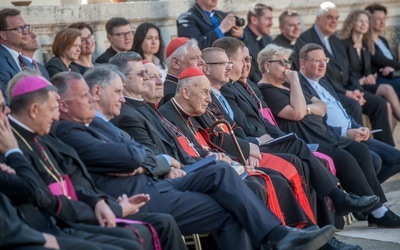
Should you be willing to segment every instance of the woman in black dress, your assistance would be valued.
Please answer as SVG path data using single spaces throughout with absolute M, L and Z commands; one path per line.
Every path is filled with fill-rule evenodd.
M 337 176 L 345 190 L 356 194 L 360 196 L 376 194 L 381 200 L 373 208 L 366 212 L 370 225 L 377 224 L 380 226 L 386 226 L 386 224 L 374 218 L 374 215 L 382 210 L 388 211 L 382 204 L 387 201 L 382 189 L 376 176 L 369 151 L 366 145 L 341 136 L 328 126 L 325 120 L 326 107 L 324 102 L 315 97 L 303 92 L 300 83 L 298 73 L 290 70 L 291 63 L 289 60 L 292 50 L 270 44 L 259 53 L 258 60 L 263 77 L 259 83 L 259 87 L 263 95 L 265 101 L 271 110 L 281 130 L 287 133 L 295 131 L 297 135 L 308 143 L 319 143 L 319 151 L 330 156 L 334 160 L 337 172 Z

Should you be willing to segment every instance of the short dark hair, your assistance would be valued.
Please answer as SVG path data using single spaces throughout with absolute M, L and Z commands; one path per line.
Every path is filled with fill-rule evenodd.
M 78 80 L 83 79 L 84 79 L 82 75 L 78 73 L 74 72 L 59 72 L 52 77 L 50 81 L 58 90 L 58 94 L 62 97 L 63 96 L 69 91 L 68 82 L 74 79 Z
M 270 6 L 260 3 L 256 3 L 252 5 L 247 14 L 247 22 L 248 24 L 251 23 L 251 17 L 253 16 L 257 17 L 257 18 L 262 16 L 263 14 L 263 10 L 266 9 L 270 10 L 272 13 L 273 9 L 271 6 Z
M 60 30 L 56 35 L 53 42 L 52 47 L 52 52 L 55 56 L 60 57 L 63 55 L 63 51 L 70 49 L 73 45 L 75 40 L 79 37 L 81 36 L 81 31 L 77 29 L 73 28 L 65 28 L 67 29 Z
M 13 112 L 11 113 L 20 114 L 24 111 L 26 111 L 28 107 L 34 103 L 37 103 L 42 104 L 49 100 L 49 92 L 57 92 L 57 88 L 52 85 L 49 85 L 49 86 L 33 92 L 13 97 L 10 100 L 10 108 Z
M 84 30 L 82 29 L 86 28 L 91 32 L 89 33 L 94 34 L 94 30 L 93 30 L 92 26 L 91 26 L 88 24 L 84 22 L 78 22 L 74 23 L 68 26 L 68 28 L 74 28 L 80 30 Z
M 383 11 L 387 16 L 387 8 L 385 6 L 378 4 L 370 4 L 372 5 L 368 5 L 365 9 L 367 11 L 371 13 L 372 14 L 376 11 Z
M 8 28 L 7 25 L 6 18 L 10 16 L 15 16 L 20 15 L 20 11 L 16 9 L 10 8 L 5 8 L 1 10 L 0 11 L 0 31 L 3 31 Z
M 130 73 L 127 68 L 127 63 L 130 61 L 141 61 L 142 59 L 142 57 L 136 52 L 130 51 L 126 51 L 124 52 L 120 52 L 115 55 L 111 58 L 109 60 L 109 64 L 114 65 L 125 75 Z
M 158 52 L 154 55 L 160 60 L 160 64 L 164 69 L 165 62 L 165 58 L 163 48 L 163 41 L 162 39 L 160 30 L 155 24 L 146 22 L 141 24 L 136 28 L 136 30 L 134 36 L 132 49 L 133 51 L 139 53 L 144 59 L 144 56 L 142 48 L 142 44 L 146 37 L 146 35 L 149 30 L 149 29 L 153 28 L 157 30 L 159 36 L 160 46 Z
M 245 45 L 242 41 L 237 38 L 231 37 L 223 37 L 213 42 L 212 47 L 218 47 L 224 49 L 229 58 L 234 57 L 235 54 L 239 48 L 242 49 L 246 46 Z
M 323 50 L 325 49 L 321 46 L 315 43 L 308 43 L 301 48 L 299 52 L 299 58 L 304 60 L 307 59 L 309 52 L 316 50 Z
M 107 21 L 106 25 L 105 26 L 107 34 L 112 35 L 112 32 L 114 28 L 126 25 L 130 25 L 130 23 L 127 19 L 120 17 L 114 17 Z
M 283 11 L 279 17 L 279 24 L 282 25 L 284 20 L 287 16 L 295 16 L 299 17 L 299 15 L 296 11 L 292 10 L 285 10 L 284 13 Z

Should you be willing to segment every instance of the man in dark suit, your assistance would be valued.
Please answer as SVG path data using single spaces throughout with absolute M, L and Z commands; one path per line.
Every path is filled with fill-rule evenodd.
M 376 140 L 369 138 L 370 134 L 369 129 L 356 123 L 353 118 L 348 116 L 346 112 L 340 103 L 337 95 L 330 84 L 326 80 L 322 79 L 326 70 L 326 58 L 323 47 L 316 44 L 311 43 L 304 46 L 300 51 L 299 55 L 300 59 L 301 71 L 299 75 L 301 84 L 304 91 L 309 93 L 325 102 L 327 106 L 327 124 L 332 127 L 341 135 L 359 142 L 364 142 L 370 150 L 374 151 L 379 154 L 385 163 L 390 165 L 385 165 L 381 171 L 382 173 L 381 177 L 383 181 L 400 171 L 400 151 L 388 145 Z M 385 207 L 382 206 L 372 211 L 368 218 L 369 224 L 375 224 L 382 227 L 400 227 L 400 217 L 396 215 Z M 313 61 L 315 59 L 318 61 Z
M 325 2 L 318 7 L 316 20 L 314 26 L 303 33 L 301 37 L 306 43 L 316 43 L 323 47 L 330 60 L 325 78 L 333 86 L 346 110 L 351 116 L 355 118 L 358 123 L 362 124 L 362 119 L 357 110 L 361 105 L 363 114 L 368 115 L 373 129 L 382 129 L 383 131 L 375 135 L 375 138 L 390 145 L 394 146 L 394 142 L 388 120 L 388 113 L 386 101 L 382 98 L 368 92 L 364 92 L 360 84 L 358 79 L 350 68 L 345 48 L 339 38 L 335 34 L 338 22 L 339 14 L 337 7 L 331 2 Z
M 198 45 L 197 40 L 193 39 L 189 39 L 185 37 L 179 37 L 171 40 L 166 49 L 166 62 L 168 66 L 168 70 L 166 78 L 164 84 L 164 98 L 160 101 L 159 106 L 161 106 L 168 101 L 174 96 L 176 91 L 177 79 L 180 73 L 184 70 L 189 67 L 196 67 L 200 69 L 204 66 L 204 61 L 201 57 L 201 51 Z
M 42 76 L 48 80 L 50 80 L 49 74 L 48 73 L 44 66 L 40 63 L 35 61 L 34 59 L 34 55 L 37 50 L 40 49 L 40 45 L 37 40 L 36 38 L 36 34 L 32 31 L 30 31 L 28 37 L 28 43 L 22 48 L 21 53 L 25 59 L 29 61 L 32 65 L 34 70 L 41 74 Z
M 131 27 L 130 23 L 127 19 L 120 17 L 114 17 L 107 21 L 105 26 L 107 34 L 107 39 L 110 43 L 110 47 L 94 61 L 97 63 L 108 63 L 109 59 L 117 53 L 123 51 L 127 51 L 132 49 L 134 33 Z
M 28 42 L 28 38 L 30 29 L 30 25 L 27 25 L 21 15 L 19 10 L 15 9 L 5 8 L 0 11 L 0 79 L 1 89 L 4 95 L 6 92 L 7 84 L 11 78 L 26 67 L 32 68 L 32 64 L 22 57 L 21 50 Z
M 214 41 L 225 36 L 231 36 L 239 38 L 243 37 L 243 26 L 236 26 L 236 16 L 232 13 L 226 13 L 221 11 L 215 10 L 218 0 L 197 0 L 193 7 L 186 12 L 180 15 L 177 20 L 178 36 L 181 37 L 193 38 L 197 40 L 201 49 L 211 46 Z
M 65 120 L 60 121 L 56 132 L 58 137 L 75 148 L 87 166 L 100 188 L 115 196 L 125 192 L 130 193 L 145 192 L 150 194 L 152 198 L 147 204 L 142 207 L 141 211 L 162 211 L 172 214 L 184 234 L 204 232 L 205 233 L 216 232 L 216 239 L 222 249 L 232 249 L 236 248 L 245 249 L 263 244 L 268 239 L 278 248 L 291 248 L 292 244 L 303 245 L 310 240 L 307 232 L 296 244 L 290 239 L 299 237 L 292 232 L 287 235 L 287 229 L 279 226 L 279 221 L 243 183 L 231 167 L 223 163 L 217 163 L 215 167 L 201 170 L 186 175 L 181 173 L 180 165 L 176 166 L 173 159 L 165 157 L 164 164 L 170 165 L 168 172 L 156 172 L 157 158 L 149 149 L 130 139 L 123 137 L 118 130 L 106 121 L 119 114 L 121 105 L 125 101 L 122 92 L 124 75 L 114 67 L 107 66 L 103 67 L 97 67 L 85 73 L 85 78 L 88 83 L 96 101 L 95 106 L 98 116 L 94 118 L 94 114 L 87 115 L 90 123 L 89 127 L 77 122 Z M 323 234 L 322 238 L 330 237 L 329 226 L 311 234 Z M 75 115 L 84 114 L 90 110 L 90 106 L 86 105 L 80 109 L 75 110 Z M 252 242 L 248 243 L 243 234 L 244 227 Z M 253 215 L 264 223 L 253 224 Z M 162 180 L 165 174 L 172 178 Z M 281 240 L 275 238 L 278 231 L 280 236 Z M 236 204 L 242 208 L 235 208 Z M 161 158 L 158 163 L 162 164 Z M 184 176 L 180 178 L 173 177 Z
M 257 58 L 259 51 L 263 49 L 267 45 L 272 42 L 270 35 L 270 29 L 273 24 L 273 20 L 272 7 L 266 5 L 261 3 L 254 3 L 250 9 L 247 14 L 247 25 L 244 31 L 244 41 L 250 52 L 250 56 L 252 57 L 252 65 L 249 77 L 253 82 L 258 83 L 261 79 L 261 73 L 258 67 Z
M 279 27 L 281 34 L 276 37 L 272 42 L 276 44 L 284 47 L 293 49 L 294 51 L 290 58 L 292 62 L 292 70 L 299 70 L 300 68 L 299 66 L 298 53 L 302 47 L 307 43 L 300 38 L 301 30 L 301 25 L 300 18 L 299 14 L 295 11 L 291 10 L 285 10 L 279 17 Z

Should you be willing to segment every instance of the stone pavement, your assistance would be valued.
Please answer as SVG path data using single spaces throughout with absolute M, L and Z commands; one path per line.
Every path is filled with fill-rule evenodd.
M 338 239 L 347 243 L 360 245 L 365 250 L 395 250 L 400 249 L 400 229 L 390 229 L 368 228 L 366 221 L 361 221 L 353 220 L 352 225 L 346 225 L 343 230 L 337 231 L 335 235 Z M 387 181 L 382 185 L 389 202 L 384 204 L 397 214 L 400 214 L 400 174 L 398 174 Z

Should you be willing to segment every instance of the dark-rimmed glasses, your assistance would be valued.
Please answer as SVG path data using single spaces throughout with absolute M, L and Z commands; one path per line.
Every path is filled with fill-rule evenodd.
M 128 38 L 132 38 L 134 35 L 134 31 L 132 30 L 133 31 L 123 32 L 111 34 L 114 36 L 118 36 L 121 39 Z
M 31 30 L 31 26 L 26 24 L 27 25 L 15 27 L 15 28 L 1 30 L 4 31 L 17 31 L 19 33 L 25 32 L 29 32 Z
M 81 43 L 84 44 L 88 44 L 92 42 L 93 40 L 94 42 L 94 35 L 92 34 L 90 34 L 86 37 L 81 37 Z
M 290 68 L 292 64 L 292 61 L 290 60 L 280 59 L 276 59 L 278 60 L 271 60 L 267 62 L 279 62 L 283 68 L 284 67 Z

